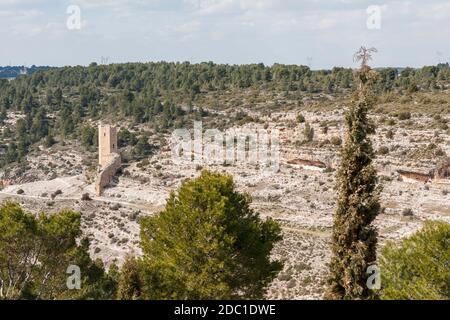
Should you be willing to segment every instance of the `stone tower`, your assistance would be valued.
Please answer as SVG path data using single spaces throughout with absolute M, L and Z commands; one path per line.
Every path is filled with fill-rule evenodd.
M 120 155 L 118 151 L 117 140 L 117 128 L 109 125 L 99 125 L 98 131 L 99 133 L 99 163 L 101 167 L 95 183 L 95 190 L 97 196 L 101 196 L 105 187 L 110 184 L 114 176 L 121 165 L 121 159 Z
M 109 125 L 104 125 L 104 126 L 100 124 L 98 129 L 99 135 L 99 163 L 103 169 L 108 163 L 114 154 L 118 154 L 117 139 L 117 131 L 116 127 L 113 127 Z

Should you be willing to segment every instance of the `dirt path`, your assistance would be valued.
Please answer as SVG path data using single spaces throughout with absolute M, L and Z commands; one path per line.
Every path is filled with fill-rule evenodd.
M 310 229 L 300 228 L 286 227 L 282 226 L 282 230 L 309 235 L 324 238 L 330 238 L 331 236 L 331 230 L 329 231 L 312 230 Z
M 92 201 L 97 202 L 110 203 L 114 203 L 119 204 L 125 206 L 143 210 L 151 212 L 156 212 L 160 210 L 162 206 L 154 206 L 150 204 L 125 202 L 125 201 L 102 197 L 92 197 Z M 17 194 L 0 191 L 0 197 L 4 199 L 5 198 L 10 197 L 15 198 L 30 199 L 43 200 L 62 201 L 66 200 L 71 201 L 76 201 L 81 200 L 80 197 L 68 197 L 58 196 L 54 199 L 39 196 L 31 195 Z

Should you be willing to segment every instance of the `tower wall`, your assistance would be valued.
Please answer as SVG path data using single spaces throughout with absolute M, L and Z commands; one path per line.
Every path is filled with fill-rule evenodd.
M 103 167 L 107 165 L 111 158 L 112 154 L 118 153 L 117 142 L 117 131 L 116 127 L 113 127 L 109 125 L 104 125 L 106 126 L 99 125 L 99 164 Z
M 121 165 L 121 158 L 118 151 L 117 140 L 117 128 L 109 125 L 104 125 L 106 126 L 99 125 L 98 129 L 99 135 L 99 163 L 101 168 L 96 180 L 95 185 L 96 195 L 101 196 L 104 188 L 111 182 L 114 176 Z

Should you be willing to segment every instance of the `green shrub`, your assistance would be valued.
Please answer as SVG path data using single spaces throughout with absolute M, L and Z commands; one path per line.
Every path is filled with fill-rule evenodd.
M 100 260 L 92 261 L 89 255 L 89 239 L 81 238 L 81 214 L 68 210 L 64 210 L 58 213 L 49 214 L 41 213 L 37 216 L 31 213 L 25 212 L 17 203 L 5 202 L 0 206 L 0 281 L 2 290 L 0 290 L 0 300 L 6 299 L 47 300 L 84 299 L 111 299 L 115 294 L 115 281 L 106 274 L 103 264 Z M 68 290 L 67 284 L 68 276 L 67 271 L 69 265 L 77 265 L 81 271 L 81 286 L 79 290 Z
M 53 199 L 57 196 L 62 194 L 62 191 L 59 189 L 57 190 L 51 194 L 51 198 Z
M 305 119 L 303 115 L 301 114 L 300 113 L 297 117 L 297 122 L 300 123 L 304 123 L 305 121 Z
M 378 151 L 378 154 L 383 155 L 385 155 L 389 153 L 389 148 L 386 146 L 381 146 Z
M 314 136 L 314 129 L 311 127 L 309 123 L 307 123 L 305 124 L 304 133 L 305 140 L 309 142 L 313 140 Z
M 394 133 L 390 128 L 386 133 L 386 138 L 391 139 L 395 138 L 394 137 Z
M 386 121 L 387 125 L 394 126 L 396 123 L 394 119 L 389 119 Z
M 401 112 L 397 114 L 397 116 L 399 120 L 407 120 L 411 119 L 411 113 L 409 112 Z
M 389 243 L 383 248 L 380 260 L 382 283 L 382 299 L 422 300 L 429 299 L 450 299 L 450 224 L 439 221 L 425 223 L 424 228 L 408 238 L 398 245 L 392 242 Z
M 413 216 L 414 214 L 412 209 L 411 208 L 407 208 L 403 210 L 402 213 L 403 216 Z
M 331 139 L 331 143 L 335 146 L 341 146 L 342 144 L 342 140 L 341 138 L 337 136 L 333 136 Z
M 82 194 L 81 200 L 84 201 L 88 201 L 92 200 L 90 197 L 89 193 L 86 193 Z

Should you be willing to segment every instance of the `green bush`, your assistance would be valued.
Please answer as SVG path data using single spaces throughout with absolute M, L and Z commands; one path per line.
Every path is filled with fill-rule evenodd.
M 331 143 L 335 146 L 341 146 L 342 144 L 342 140 L 341 138 L 337 136 L 333 136 L 331 139 Z
M 81 200 L 85 201 L 89 201 L 92 200 L 90 197 L 89 193 L 86 193 L 82 194 Z
M 383 248 L 380 260 L 382 283 L 382 299 L 423 300 L 450 299 L 450 224 L 439 221 L 425 223 L 424 228 L 408 238 L 398 245 L 392 242 L 389 243 Z
M 297 122 L 300 123 L 304 123 L 305 121 L 305 119 L 303 115 L 301 114 L 300 113 L 297 117 Z
M 143 286 L 142 295 L 143 299 L 215 299 L 262 298 L 270 282 L 276 277 L 282 266 L 281 262 L 271 259 L 270 254 L 275 243 L 281 239 L 281 230 L 279 224 L 270 219 L 263 221 L 250 207 L 250 199 L 247 195 L 237 192 L 231 176 L 203 171 L 199 178 L 184 182 L 177 192 L 170 195 L 165 208 L 158 216 L 141 218 L 141 246 L 143 251 L 142 264 Z
M 381 146 L 378 151 L 378 154 L 383 155 L 387 155 L 389 152 L 389 148 L 386 146 Z
M 399 120 L 407 120 L 411 119 L 411 113 L 409 112 L 401 112 L 397 114 L 397 116 Z
M 394 133 L 391 129 L 387 131 L 386 134 L 386 138 L 391 139 L 395 138 L 394 137 Z

